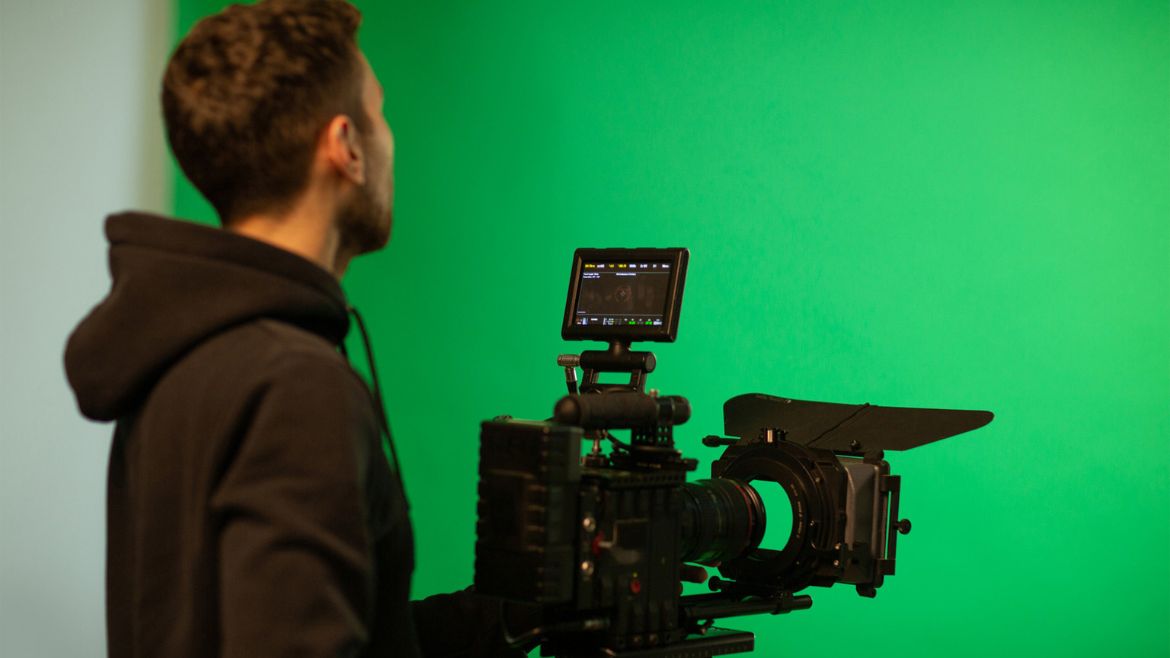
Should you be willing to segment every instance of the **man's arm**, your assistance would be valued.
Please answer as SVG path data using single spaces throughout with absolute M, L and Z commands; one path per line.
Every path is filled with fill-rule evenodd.
M 283 358 L 255 396 L 250 415 L 211 501 L 222 522 L 219 545 L 222 657 L 273 655 L 349 656 L 358 653 L 368 640 L 370 612 L 373 608 L 371 549 L 365 524 L 364 481 L 371 442 L 376 446 L 377 428 L 368 399 L 345 364 L 326 355 L 298 354 Z

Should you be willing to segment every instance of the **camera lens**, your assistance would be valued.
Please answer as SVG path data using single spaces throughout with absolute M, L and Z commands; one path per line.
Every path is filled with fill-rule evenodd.
M 682 561 L 712 565 L 739 557 L 757 548 L 764 536 L 766 524 L 763 503 L 757 490 L 747 483 L 727 478 L 715 478 L 686 483 L 683 488 L 682 543 Z

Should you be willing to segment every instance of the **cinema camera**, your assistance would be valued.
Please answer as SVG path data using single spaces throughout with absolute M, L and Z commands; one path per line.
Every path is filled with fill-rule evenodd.
M 562 331 L 565 340 L 607 340 L 609 350 L 559 356 L 570 392 L 555 404 L 553 419 L 537 422 L 502 417 L 482 423 L 475 581 L 479 593 L 540 606 L 540 625 L 510 639 L 517 647 L 540 643 L 543 656 L 703 657 L 753 650 L 753 634 L 713 627 L 716 619 L 810 608 L 811 597 L 795 594 L 809 586 L 854 585 L 861 596 L 873 597 L 886 576 L 894 574 L 897 535 L 909 533 L 910 521 L 898 519 L 900 477 L 891 473 L 882 451 L 906 450 L 978 428 L 992 421 L 990 412 L 884 407 L 803 401 L 758 394 L 739 395 L 724 404 L 724 435 L 703 438 L 703 445 L 726 448 L 707 479 L 686 483 L 684 474 L 697 468 L 697 460 L 683 457 L 674 447 L 673 428 L 689 420 L 690 406 L 685 398 L 645 392 L 646 378 L 656 367 L 653 353 L 630 350 L 632 341 L 675 341 L 689 252 L 675 249 L 579 249 L 575 253 Z M 779 485 L 791 503 L 791 530 L 782 549 L 761 548 L 768 519 L 760 489 Z M 708 579 L 711 593 L 682 596 L 683 575 L 698 569 L 688 562 L 717 568 L 720 576 Z M 602 373 L 629 373 L 628 384 L 599 383 Z M 610 431 L 630 430 L 628 442 Z

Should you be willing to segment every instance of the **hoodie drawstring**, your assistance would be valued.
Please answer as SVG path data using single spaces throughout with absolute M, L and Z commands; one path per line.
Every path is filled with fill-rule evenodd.
M 375 405 L 383 434 L 391 456 L 393 469 L 397 472 L 400 482 L 402 478 L 400 464 L 396 451 L 385 410 L 382 392 L 376 369 L 374 356 L 372 352 L 372 346 L 362 317 L 355 307 L 348 305 L 347 310 L 355 318 L 367 357 L 368 366 L 372 384 Z M 343 356 L 349 361 L 348 353 L 342 340 L 340 347 Z

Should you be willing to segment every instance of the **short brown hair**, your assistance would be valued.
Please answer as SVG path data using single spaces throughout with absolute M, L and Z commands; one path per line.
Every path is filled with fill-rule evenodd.
M 162 84 L 162 104 L 169 143 L 184 173 L 214 207 L 224 223 L 248 213 L 283 207 L 305 186 L 318 134 L 335 114 L 348 114 L 364 133 L 370 123 L 361 103 L 363 78 L 355 34 L 361 20 L 360 12 L 344 0 L 265 0 L 253 5 L 234 5 L 199 22 L 177 47 L 168 65 Z

